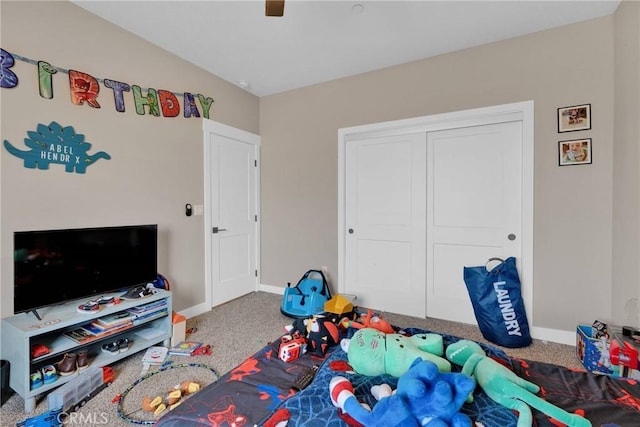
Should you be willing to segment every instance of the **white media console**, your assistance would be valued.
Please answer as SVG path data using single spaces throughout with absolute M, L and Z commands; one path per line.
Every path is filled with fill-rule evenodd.
M 170 291 L 158 289 L 156 293 L 137 299 L 121 299 L 119 304 L 103 306 L 97 312 L 83 313 L 78 312 L 77 307 L 88 299 L 84 299 L 39 309 L 40 320 L 32 313 L 22 313 L 2 319 L 1 329 L 2 333 L 2 359 L 10 361 L 10 387 L 24 399 L 25 412 L 32 412 L 35 408 L 35 398 L 40 394 L 62 385 L 77 376 L 77 373 L 69 376 L 58 376 L 57 381 L 31 389 L 30 374 L 47 365 L 53 365 L 62 360 L 66 353 L 87 349 L 88 353 L 89 366 L 100 367 L 108 365 L 159 343 L 168 347 L 172 332 L 172 299 Z M 131 326 L 106 335 L 91 338 L 85 342 L 79 343 L 68 337 L 65 333 L 79 328 L 99 318 L 133 308 L 147 305 L 165 300 L 167 309 L 145 317 L 140 315 L 137 321 L 132 319 Z M 102 351 L 101 345 L 124 338 L 130 339 L 129 351 L 113 354 Z M 40 343 L 50 349 L 50 353 L 37 357 L 32 357 L 32 347 Z M 119 297 L 122 293 L 103 295 Z

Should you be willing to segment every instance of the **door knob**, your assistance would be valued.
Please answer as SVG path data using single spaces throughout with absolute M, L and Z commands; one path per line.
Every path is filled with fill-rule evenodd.
M 512 241 L 516 239 L 516 235 L 512 233 L 508 235 L 508 240 Z
M 217 233 L 223 231 L 227 231 L 227 229 L 215 227 L 212 228 L 212 233 L 216 234 Z
M 351 228 L 349 228 L 348 231 L 349 234 L 353 234 L 354 232 L 355 231 Z

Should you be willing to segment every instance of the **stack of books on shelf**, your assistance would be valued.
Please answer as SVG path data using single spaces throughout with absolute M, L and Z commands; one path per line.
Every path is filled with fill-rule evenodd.
M 156 301 L 127 309 L 128 313 L 133 316 L 132 321 L 134 326 L 151 320 L 165 316 L 168 314 L 168 308 L 166 299 Z
M 166 299 L 163 299 L 115 313 L 98 318 L 91 322 L 64 333 L 67 337 L 80 344 L 86 343 L 133 327 L 151 320 L 168 315 L 168 308 Z
M 130 313 L 126 311 L 122 311 L 96 319 L 92 322 L 81 326 L 75 329 L 65 332 L 65 335 L 74 341 L 81 344 L 113 334 L 133 327 L 133 320 L 134 316 Z

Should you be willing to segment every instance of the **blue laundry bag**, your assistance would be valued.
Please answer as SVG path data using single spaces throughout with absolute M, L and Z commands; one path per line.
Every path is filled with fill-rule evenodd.
M 464 281 L 470 297 L 476 319 L 483 337 L 489 341 L 504 347 L 515 348 L 528 346 L 532 342 L 521 292 L 521 285 L 514 256 L 504 260 L 497 258 L 491 258 L 487 263 L 491 261 L 500 261 L 499 265 L 488 271 L 486 266 L 464 267 Z

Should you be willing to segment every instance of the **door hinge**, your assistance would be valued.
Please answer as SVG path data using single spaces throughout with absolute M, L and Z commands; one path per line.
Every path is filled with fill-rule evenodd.
M 257 167 L 257 160 L 254 160 L 254 167 Z
M 256 268 L 255 273 L 255 277 L 258 277 L 258 271 Z
M 258 218 L 257 213 L 254 217 L 254 221 L 257 222 L 258 220 Z

